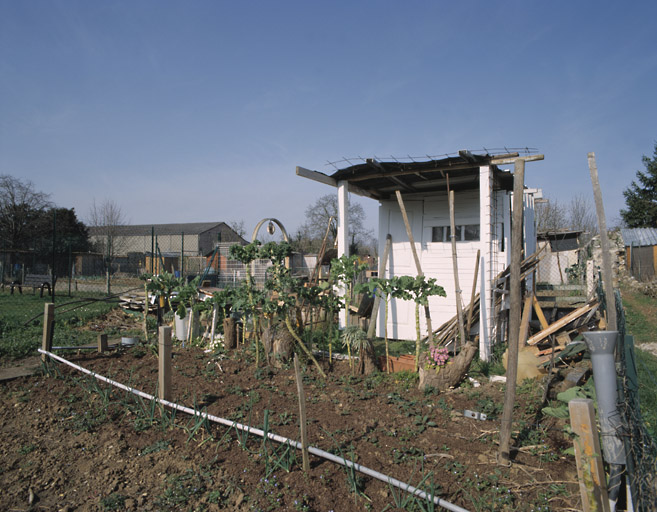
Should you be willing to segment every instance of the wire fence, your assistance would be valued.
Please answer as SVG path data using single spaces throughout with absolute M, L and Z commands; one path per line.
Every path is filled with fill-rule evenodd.
M 535 295 L 545 312 L 551 311 L 555 314 L 558 309 L 577 308 L 584 305 L 595 296 L 596 291 L 597 275 L 590 240 L 581 238 L 578 233 L 571 237 L 571 233 L 543 233 L 539 235 L 537 246 L 540 260 L 535 270 Z
M 247 243 L 223 223 L 206 226 L 204 231 L 186 233 L 179 229 L 182 225 L 174 225 L 167 230 L 167 225 L 97 227 L 89 229 L 89 237 L 71 237 L 59 230 L 54 221 L 52 231 L 39 234 L 19 247 L 3 247 L 0 243 L 0 293 L 37 293 L 50 296 L 54 299 L 65 297 L 109 297 L 143 288 L 143 281 L 139 278 L 145 274 L 159 274 L 165 271 L 188 280 L 200 276 L 202 286 L 223 288 L 240 284 L 247 276 L 246 267 L 240 262 L 230 259 L 229 253 L 231 245 Z M 290 267 L 293 274 L 301 278 L 310 276 L 315 265 L 315 257 L 294 254 L 290 259 Z M 251 264 L 251 273 L 257 285 L 264 283 L 271 261 L 257 260 Z
M 624 441 L 627 460 L 627 476 L 630 487 L 634 509 L 638 512 L 651 512 L 657 510 L 657 443 L 648 430 L 642 417 L 639 398 L 639 387 L 637 367 L 633 337 L 626 332 L 625 314 L 620 293 L 616 291 L 616 303 L 620 344 L 619 349 L 620 360 L 617 373 L 618 377 L 619 399 L 618 408 L 623 419 L 624 430 L 621 434 Z M 601 301 L 604 301 L 604 294 L 601 294 Z

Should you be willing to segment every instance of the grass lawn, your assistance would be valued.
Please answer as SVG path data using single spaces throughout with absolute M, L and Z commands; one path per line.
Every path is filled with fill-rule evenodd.
M 626 332 L 634 337 L 635 347 L 640 348 L 636 352 L 637 371 L 639 382 L 639 395 L 642 415 L 648 429 L 656 440 L 657 438 L 657 357 L 647 350 L 640 350 L 642 345 L 657 344 L 657 300 L 639 292 L 623 288 L 622 294 L 626 320 Z
M 43 329 L 43 320 L 44 304 L 51 300 L 48 296 L 41 298 L 37 294 L 33 295 L 29 293 L 10 295 L 8 291 L 0 292 L 0 359 L 16 359 L 36 354 L 36 350 L 40 347 Z M 94 343 L 96 339 L 96 333 L 89 331 L 83 331 L 75 329 L 92 319 L 102 315 L 117 307 L 115 303 L 100 302 L 84 303 L 73 297 L 56 297 L 54 345 L 80 345 Z

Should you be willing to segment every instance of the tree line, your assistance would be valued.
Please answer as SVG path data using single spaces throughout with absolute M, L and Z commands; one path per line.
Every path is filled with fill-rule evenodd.
M 68 257 L 70 253 L 90 251 L 92 249 L 87 228 L 78 218 L 75 210 L 56 206 L 50 200 L 50 195 L 36 190 L 32 182 L 19 179 L 9 175 L 0 175 L 0 257 L 6 272 L 13 265 L 23 263 L 30 265 L 40 264 L 51 265 L 56 262 L 56 272 L 66 272 Z M 53 252 L 53 240 L 55 243 Z

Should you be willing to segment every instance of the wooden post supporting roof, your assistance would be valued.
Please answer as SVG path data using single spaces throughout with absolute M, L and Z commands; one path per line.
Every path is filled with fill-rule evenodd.
M 349 256 L 349 235 L 348 222 L 349 224 L 348 208 L 349 204 L 347 182 L 341 180 L 338 184 L 338 192 L 337 245 L 337 257 Z M 340 311 L 339 315 L 340 323 L 340 327 L 345 327 L 348 322 L 349 311 L 345 308 Z M 340 295 L 343 296 L 347 293 L 347 287 L 344 282 L 341 286 Z
M 376 331 L 376 325 L 381 299 L 380 293 L 376 293 L 374 301 L 372 311 L 368 327 L 367 336 L 369 340 L 373 339 Z M 378 272 L 378 276 L 380 279 L 384 279 L 392 243 L 392 238 L 390 234 L 387 234 L 386 238 L 386 242 L 383 255 L 379 262 Z

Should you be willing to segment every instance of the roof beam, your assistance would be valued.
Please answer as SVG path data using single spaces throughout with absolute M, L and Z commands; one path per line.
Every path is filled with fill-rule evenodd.
M 311 170 L 298 166 L 296 168 L 296 175 L 310 179 L 314 181 L 332 186 L 337 187 L 337 181 L 333 178 L 323 173 Z
M 317 182 L 332 186 L 337 188 L 338 184 L 337 180 L 321 172 L 311 170 L 298 166 L 296 168 L 296 175 L 307 178 Z M 351 183 L 348 183 L 348 190 L 352 193 L 377 200 L 380 200 L 380 196 L 365 190 Z
M 426 168 L 421 170 L 415 169 L 404 169 L 381 172 L 375 172 L 365 175 L 349 178 L 350 182 L 362 181 L 375 178 L 387 178 L 393 176 L 402 176 L 412 174 L 419 172 L 436 172 L 460 170 L 475 169 L 483 165 L 490 165 L 486 162 L 477 164 L 463 162 L 465 163 L 446 165 L 433 168 Z
M 402 180 L 395 176 L 389 176 L 388 178 L 395 183 L 400 187 L 409 192 L 417 192 L 417 191 L 414 187 L 403 182 Z
M 522 157 L 506 158 L 508 157 L 498 158 L 493 158 L 490 163 L 493 165 L 504 165 L 513 164 L 517 160 L 524 160 L 525 162 L 534 161 L 539 161 L 544 160 L 544 154 L 538 154 L 536 155 L 531 155 Z

